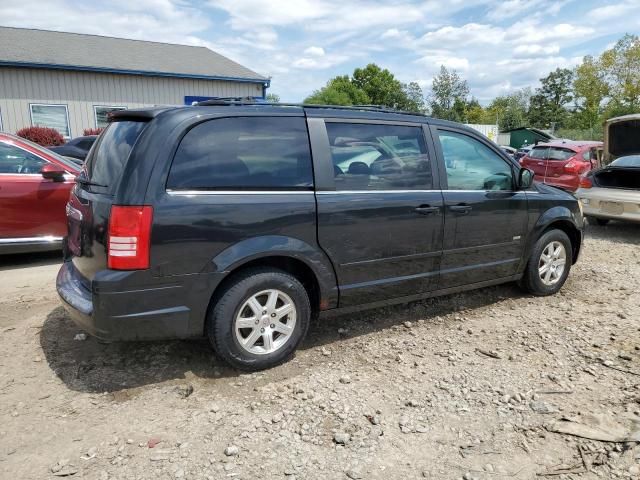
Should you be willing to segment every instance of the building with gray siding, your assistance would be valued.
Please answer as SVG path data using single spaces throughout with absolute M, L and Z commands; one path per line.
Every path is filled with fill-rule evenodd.
M 264 97 L 269 84 L 269 79 L 205 47 L 180 45 L 89 35 L 18 28 L 0 27 L 0 131 L 14 133 L 21 128 L 36 125 L 54 127 L 68 138 L 82 135 L 84 129 L 105 126 L 108 111 L 158 105 L 175 105 L 190 104 L 195 100 L 216 97 Z

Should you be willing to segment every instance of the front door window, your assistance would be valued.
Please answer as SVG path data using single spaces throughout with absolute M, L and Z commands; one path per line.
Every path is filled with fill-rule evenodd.
M 488 147 L 479 141 L 467 135 L 446 131 L 440 131 L 439 135 L 445 163 L 449 190 L 502 190 L 507 191 L 513 189 L 513 173 L 506 161 Z
M 0 143 L 0 174 L 39 174 L 46 161 L 26 151 L 12 145 Z

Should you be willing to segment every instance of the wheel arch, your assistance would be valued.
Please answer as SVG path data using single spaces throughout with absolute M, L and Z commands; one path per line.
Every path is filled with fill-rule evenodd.
M 570 239 L 572 246 L 572 265 L 577 261 L 582 245 L 582 232 L 581 223 L 577 224 L 575 217 L 571 210 L 563 206 L 557 206 L 548 210 L 541 215 L 535 225 L 527 247 L 524 263 L 525 267 L 528 259 L 535 244 L 540 237 L 550 230 L 557 229 L 563 231 Z
M 572 246 L 572 264 L 575 264 L 578 258 L 582 244 L 582 235 L 580 230 L 571 222 L 565 219 L 559 219 L 550 223 L 540 234 L 540 236 L 549 231 L 555 229 L 563 231 L 570 239 Z
M 212 293 L 208 311 L 221 293 L 238 274 L 251 268 L 260 267 L 268 267 L 284 271 L 296 277 L 305 287 L 309 293 L 312 309 L 316 311 L 334 308 L 338 305 L 338 291 L 336 278 L 331 263 L 321 250 L 301 240 L 289 237 L 279 236 L 268 236 L 251 238 L 227 248 L 212 259 L 213 270 L 225 274 L 223 279 L 214 289 Z

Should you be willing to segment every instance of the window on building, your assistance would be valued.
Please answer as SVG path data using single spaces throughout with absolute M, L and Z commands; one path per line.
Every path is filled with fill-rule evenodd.
M 70 137 L 69 119 L 67 105 L 30 104 L 31 116 L 31 121 L 32 125 L 52 128 L 56 130 L 65 137 Z
M 26 151 L 14 146 L 3 143 L 0 143 L 0 173 L 9 174 L 36 174 L 40 173 L 41 169 L 46 163 L 46 161 Z
M 234 189 L 257 190 L 292 189 L 309 190 L 313 184 L 310 152 L 305 120 L 298 117 L 240 117 L 211 120 L 192 128 L 182 140 L 176 152 L 167 183 L 168 189 L 205 189 L 216 190 Z
M 422 129 L 418 127 L 405 126 L 328 122 L 326 126 L 331 148 L 336 189 L 340 191 L 351 190 L 382 190 L 409 189 L 414 190 L 431 189 L 433 185 L 431 169 Z
M 94 106 L 96 128 L 105 128 L 108 124 L 108 115 L 110 112 L 124 110 L 126 109 L 126 107 L 116 106 Z
M 513 189 L 512 178 L 513 174 L 509 165 L 495 152 L 478 140 L 466 135 L 447 131 L 439 131 L 439 137 L 445 162 L 449 189 L 454 190 L 509 190 Z

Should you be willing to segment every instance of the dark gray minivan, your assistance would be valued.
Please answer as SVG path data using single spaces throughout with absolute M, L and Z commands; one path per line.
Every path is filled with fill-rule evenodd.
M 581 249 L 583 220 L 579 204 L 569 193 L 533 182 L 532 172 L 522 168 L 485 137 L 462 125 L 380 108 L 245 104 L 241 102 L 207 102 L 198 106 L 159 108 L 113 112 L 110 125 L 96 141 L 67 205 L 68 225 L 64 262 L 57 279 L 57 290 L 75 322 L 94 336 L 114 340 L 208 337 L 218 355 L 237 368 L 253 370 L 274 366 L 288 358 L 304 338 L 311 318 L 333 311 L 379 306 L 514 281 L 535 295 L 553 294 L 561 288 Z

